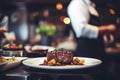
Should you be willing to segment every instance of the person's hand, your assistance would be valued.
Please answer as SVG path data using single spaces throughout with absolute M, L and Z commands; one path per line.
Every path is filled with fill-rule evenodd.
M 110 31 L 111 32 L 116 30 L 116 26 L 112 24 L 111 24 L 107 26 L 107 31 Z
M 0 32 L 7 32 L 9 30 L 5 28 L 0 28 Z
M 116 30 L 116 26 L 113 24 L 109 24 L 111 25 L 107 25 L 99 26 L 98 30 L 99 28 L 99 33 L 103 33 L 106 34 L 112 32 Z

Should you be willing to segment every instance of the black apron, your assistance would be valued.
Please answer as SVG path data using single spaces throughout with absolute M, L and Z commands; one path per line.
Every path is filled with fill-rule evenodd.
M 74 55 L 76 56 L 85 57 L 89 57 L 93 58 L 104 59 L 105 55 L 104 46 L 103 35 L 99 35 L 97 39 L 91 39 L 83 37 L 77 38 L 78 44 L 76 45 L 78 45 Z M 99 17 L 95 16 L 90 14 L 90 18 L 89 23 L 90 24 L 98 26 L 101 25 L 101 22 Z

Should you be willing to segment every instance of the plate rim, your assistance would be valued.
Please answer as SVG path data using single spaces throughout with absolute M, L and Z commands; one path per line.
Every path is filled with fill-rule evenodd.
M 46 57 L 38 57 L 36 58 L 29 58 L 23 61 L 22 60 L 22 64 L 28 67 L 42 69 L 48 69 L 52 70 L 50 69 L 55 70 L 61 70 L 74 69 L 80 69 L 94 67 L 100 65 L 102 62 L 102 60 L 94 58 L 84 57 L 76 57 L 78 58 L 85 59 L 89 59 L 98 61 L 100 63 L 96 63 L 93 65 L 86 65 L 86 67 L 82 65 L 80 66 L 81 65 L 68 66 L 70 65 L 64 66 L 52 66 L 38 65 L 40 66 L 36 65 L 38 66 L 30 64 L 32 63 L 32 61 L 29 63 L 30 60 L 39 59 L 46 59 Z M 74 58 L 76 58 L 75 56 Z M 26 63 L 27 61 L 27 65 Z
M 0 66 L 2 66 L 8 63 L 6 62 L 2 62 L 1 64 L 0 62 Z

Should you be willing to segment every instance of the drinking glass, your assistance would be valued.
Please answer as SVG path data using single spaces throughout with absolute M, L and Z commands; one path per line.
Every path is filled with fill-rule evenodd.
M 15 44 L 12 42 L 16 40 L 15 32 L 7 32 L 9 33 L 5 33 L 6 40 L 11 44 Z

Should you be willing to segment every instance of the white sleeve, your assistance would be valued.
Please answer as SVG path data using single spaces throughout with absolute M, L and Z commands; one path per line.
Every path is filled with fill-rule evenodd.
M 88 10 L 89 12 L 88 8 L 85 3 L 81 0 L 72 0 L 68 7 L 68 14 L 71 20 L 71 23 L 76 35 L 78 38 L 82 36 L 82 37 L 93 38 L 97 38 L 98 36 L 98 27 L 95 26 L 97 25 L 94 25 L 88 24 L 90 17 L 89 13 Z

